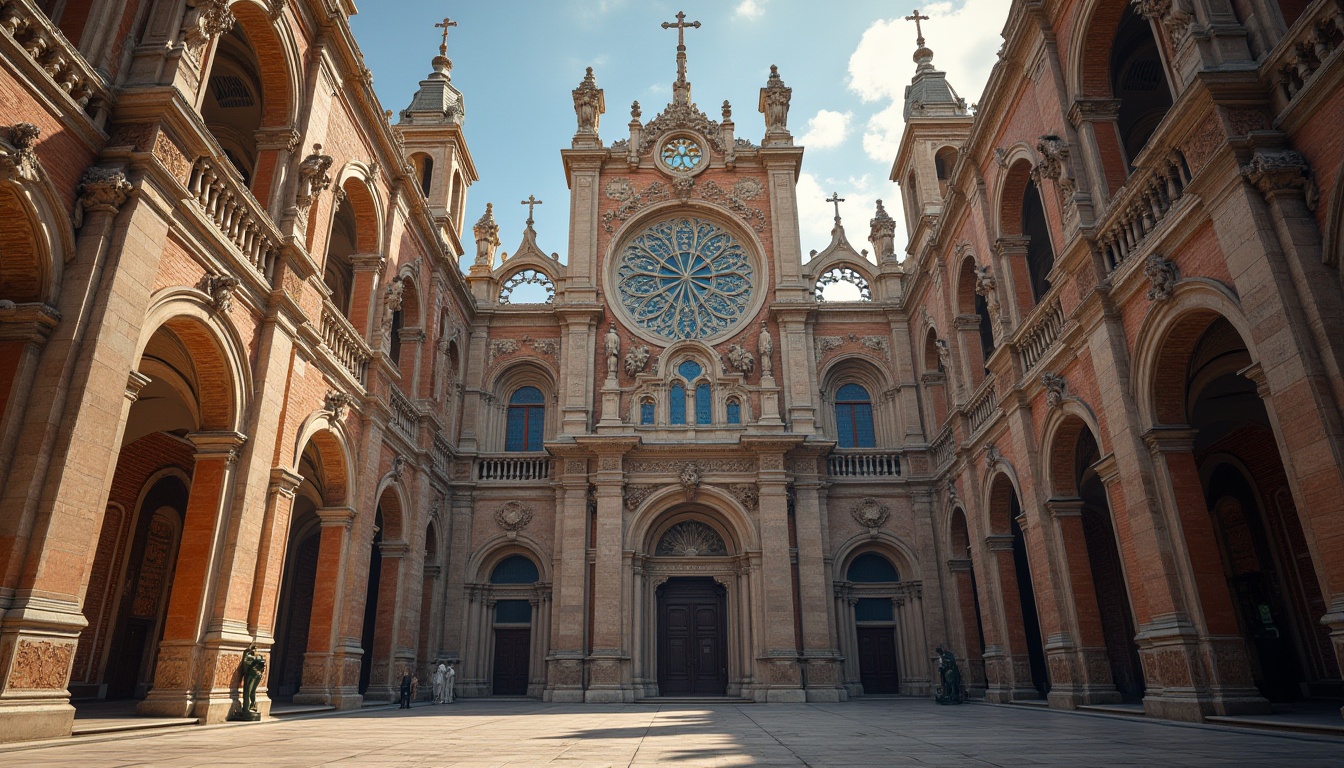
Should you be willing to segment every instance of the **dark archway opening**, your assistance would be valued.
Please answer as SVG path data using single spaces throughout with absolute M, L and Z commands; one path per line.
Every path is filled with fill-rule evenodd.
M 362 654 L 361 659 L 359 685 L 359 692 L 362 696 L 369 690 L 374 660 L 373 655 L 376 628 L 378 622 L 379 590 L 382 572 L 382 562 L 381 547 L 383 540 L 384 521 L 381 505 L 377 508 L 375 520 L 375 532 L 371 548 L 369 571 L 361 639 Z
M 1120 104 L 1117 122 L 1128 165 L 1132 172 L 1134 160 L 1147 144 L 1172 105 L 1173 99 L 1159 50 L 1150 23 L 1136 12 L 1133 6 L 1127 5 L 1120 22 L 1112 49 L 1110 66 L 1112 93 Z
M 1011 499 L 1010 515 L 1014 565 L 1029 664 L 1033 685 L 1043 699 L 1049 693 L 1050 685 L 1042 635 L 1038 616 L 1026 546 L 1025 537 L 1017 518 L 1022 514 L 1015 491 Z
M 1038 187 L 1034 184 L 1028 183 L 1025 187 L 1022 206 L 1022 233 L 1028 240 L 1026 257 L 1034 302 L 1039 302 L 1052 287 L 1048 277 L 1054 266 L 1055 256 L 1050 238 L 1049 227 Z

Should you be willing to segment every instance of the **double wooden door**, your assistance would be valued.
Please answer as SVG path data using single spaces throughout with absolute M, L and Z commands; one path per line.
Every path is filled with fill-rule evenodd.
M 495 633 L 495 649 L 492 680 L 492 691 L 494 695 L 522 696 L 527 694 L 529 671 L 530 643 L 530 628 L 496 628 Z
M 858 651 L 861 683 L 865 694 L 894 694 L 899 692 L 899 687 L 894 636 L 894 629 L 890 627 L 861 627 L 857 628 Z
M 727 685 L 726 600 L 723 587 L 708 578 L 673 578 L 660 587 L 658 593 L 658 681 L 661 695 L 726 695 Z

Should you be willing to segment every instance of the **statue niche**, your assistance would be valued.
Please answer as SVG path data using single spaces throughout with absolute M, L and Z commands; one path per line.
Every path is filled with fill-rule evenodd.
M 658 556 L 688 557 L 723 556 L 728 554 L 726 546 L 721 536 L 707 524 L 697 521 L 689 520 L 675 524 L 664 533 L 657 544 L 654 554 Z

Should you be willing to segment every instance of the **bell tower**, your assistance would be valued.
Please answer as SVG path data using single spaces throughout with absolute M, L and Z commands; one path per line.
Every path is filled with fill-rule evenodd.
M 407 108 L 401 111 L 397 129 L 404 142 L 406 162 L 412 167 L 417 184 L 446 240 L 458 254 L 464 253 L 462 245 L 467 188 L 479 178 L 462 132 L 465 109 L 463 94 L 451 83 L 452 62 L 447 55 L 448 30 L 458 25 L 456 21 L 446 18 L 434 26 L 443 31 L 439 54 L 432 61 L 433 71 L 422 81 Z

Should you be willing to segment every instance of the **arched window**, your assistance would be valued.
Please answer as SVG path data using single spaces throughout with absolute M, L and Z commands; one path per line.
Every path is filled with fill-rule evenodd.
M 655 403 L 653 398 L 644 398 L 640 403 L 640 425 L 654 425 Z
M 432 158 L 426 155 L 421 157 L 419 166 L 421 189 L 424 196 L 428 199 L 432 187 L 434 163 Z
M 1110 74 L 1113 95 L 1120 103 L 1117 122 L 1128 163 L 1132 169 L 1134 159 L 1144 148 L 1173 103 L 1162 61 L 1150 22 L 1137 13 L 1133 6 L 1127 5 L 1118 29 L 1112 49 Z
M 686 425 L 686 391 L 684 385 L 677 383 L 670 388 L 669 407 L 669 422 L 674 425 Z
M 539 451 L 543 448 L 545 410 L 543 393 L 537 387 L 525 386 L 515 391 L 509 400 L 505 451 L 514 452 Z
M 1048 277 L 1054 265 L 1055 258 L 1050 238 L 1049 229 L 1038 187 L 1034 184 L 1028 183 L 1025 188 L 1022 207 L 1022 232 L 1029 240 L 1027 247 L 1027 262 L 1034 301 L 1039 302 L 1051 286 Z
M 951 174 L 956 161 L 957 151 L 954 147 L 944 147 L 938 151 L 935 157 L 935 171 L 939 186 L 939 194 L 945 197 L 947 192 L 947 186 L 951 178 Z
M 893 564 L 885 557 L 877 553 L 869 552 L 857 556 L 851 563 L 847 571 L 847 581 L 859 583 L 887 583 L 899 581 L 899 575 Z
M 727 424 L 741 424 L 741 402 L 735 398 L 730 398 L 726 404 Z
M 712 416 L 710 386 L 708 382 L 700 382 L 695 389 L 695 401 L 696 423 L 704 425 L 712 423 Z
M 875 436 L 872 404 L 869 394 L 865 388 L 860 385 L 851 383 L 841 387 L 836 396 L 835 406 L 838 446 L 842 448 L 868 448 L 875 447 Z
M 514 585 L 519 584 L 533 584 L 541 580 L 536 565 L 527 557 L 520 555 L 510 555 L 496 565 L 491 573 L 490 584 Z

